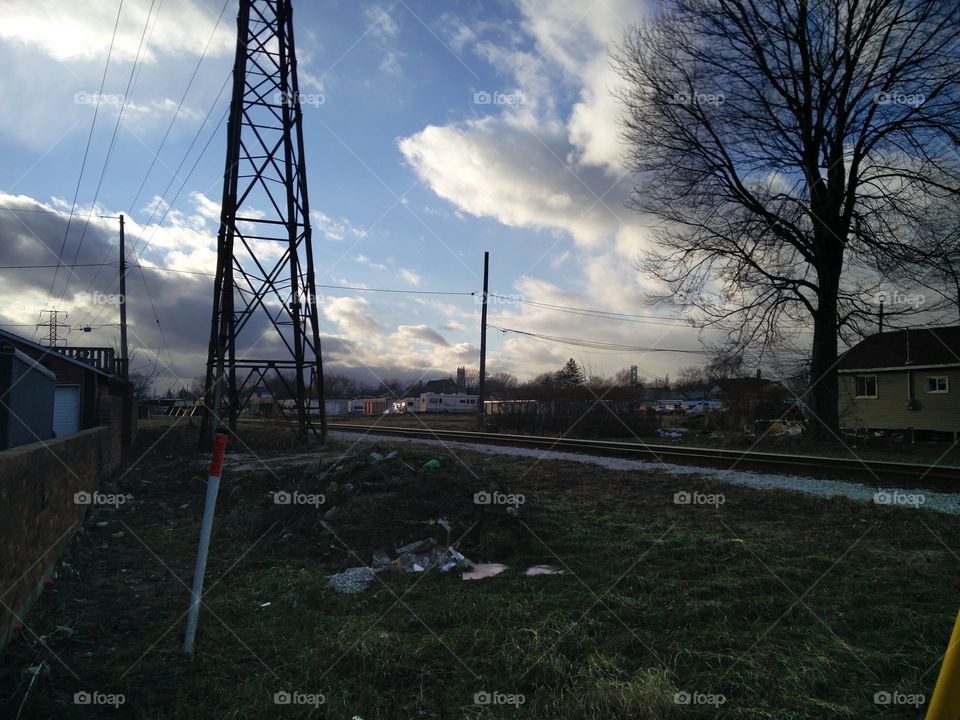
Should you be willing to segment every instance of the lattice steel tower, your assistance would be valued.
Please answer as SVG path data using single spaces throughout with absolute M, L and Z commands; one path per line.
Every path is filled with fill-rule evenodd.
M 266 390 L 273 398 L 273 411 L 295 419 L 301 438 L 318 429 L 311 417 L 318 417 L 321 440 L 326 433 L 321 352 L 318 326 L 310 221 L 291 5 L 290 0 L 240 0 L 231 107 L 229 117 L 214 297 L 206 378 L 201 443 L 207 443 L 218 423 L 224 422 L 235 429 L 239 412 L 249 404 L 252 392 Z

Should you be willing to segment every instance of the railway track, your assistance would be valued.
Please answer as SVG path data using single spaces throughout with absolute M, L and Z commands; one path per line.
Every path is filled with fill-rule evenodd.
M 329 430 L 381 435 L 508 446 L 618 457 L 654 462 L 717 468 L 795 474 L 858 482 L 880 486 L 889 483 L 905 483 L 935 489 L 957 491 L 960 487 L 960 467 L 806 455 L 787 455 L 765 452 L 732 450 L 673 445 L 652 445 L 636 442 L 536 436 L 453 430 L 328 423 Z

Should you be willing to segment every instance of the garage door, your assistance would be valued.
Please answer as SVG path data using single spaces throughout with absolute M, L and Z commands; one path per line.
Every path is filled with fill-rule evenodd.
M 80 400 L 80 388 L 75 386 L 56 386 L 55 391 L 54 406 L 53 429 L 56 436 L 61 437 L 77 432 L 79 428 Z

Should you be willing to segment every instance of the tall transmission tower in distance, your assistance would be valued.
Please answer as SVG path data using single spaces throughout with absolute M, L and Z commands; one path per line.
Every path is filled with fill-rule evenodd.
M 66 344 L 66 337 L 60 334 L 60 329 L 65 328 L 68 332 L 71 326 L 59 323 L 59 317 L 62 315 L 65 320 L 68 316 L 68 312 L 59 310 L 53 309 L 51 310 L 44 310 L 40 312 L 40 317 L 47 314 L 48 318 L 48 323 L 38 323 L 36 327 L 38 329 L 42 327 L 48 328 L 48 334 L 46 340 L 47 346 L 53 348 Z
M 295 420 L 301 440 L 317 428 L 310 415 L 318 415 L 321 441 L 326 435 L 321 351 L 317 317 L 314 267 L 291 4 L 289 0 L 240 0 L 232 98 L 227 130 L 227 144 L 204 405 L 201 444 L 209 443 L 219 422 L 236 429 L 237 418 L 255 389 L 272 394 L 274 411 Z

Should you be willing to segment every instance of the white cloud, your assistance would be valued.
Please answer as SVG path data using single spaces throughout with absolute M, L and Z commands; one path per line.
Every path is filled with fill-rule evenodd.
M 323 308 L 325 317 L 338 325 L 342 334 L 349 339 L 361 341 L 370 341 L 373 336 L 380 336 L 384 330 L 381 325 L 371 312 L 370 303 L 364 298 L 339 297 L 335 298 L 329 298 Z
M 420 177 L 436 194 L 472 215 L 491 217 L 508 226 L 567 231 L 582 246 L 591 247 L 615 239 L 618 234 L 638 232 L 641 220 L 623 207 L 630 187 L 628 180 L 613 180 L 602 167 L 569 163 L 569 158 L 577 149 L 570 145 L 566 128 L 555 123 L 531 128 L 507 118 L 490 116 L 458 125 L 431 126 L 398 142 L 401 152 Z
M 418 325 L 399 325 L 397 329 L 397 335 L 406 340 L 434 345 L 449 346 L 448 342 L 441 334 L 424 324 Z
M 3 0 L 3 21 L 0 25 L 0 38 L 15 43 L 35 46 L 57 61 L 100 61 L 106 57 L 117 15 L 117 3 L 112 0 L 87 0 L 83 3 L 63 2 L 59 0 Z M 150 41 L 141 59 L 149 63 L 157 61 L 160 55 L 201 54 L 218 18 L 204 4 L 186 0 L 167 0 L 154 15 Z M 150 5 L 146 0 L 127 0 L 123 6 L 112 54 L 112 62 L 130 62 L 135 59 Z M 207 55 L 223 55 L 232 53 L 235 46 L 234 31 L 229 20 L 229 12 L 225 12 L 207 51 Z
M 395 37 L 399 31 L 399 27 L 397 23 L 386 8 L 379 4 L 370 5 L 364 12 L 365 18 L 369 25 L 368 34 L 373 37 L 380 39 Z
M 415 271 L 407 268 L 400 268 L 398 272 L 401 278 L 411 285 L 417 287 L 421 285 L 422 281 L 422 277 Z
M 345 218 L 334 219 L 320 211 L 311 211 L 310 215 L 313 227 L 325 236 L 328 240 L 337 241 L 342 241 L 348 237 L 352 237 L 356 239 L 362 239 L 367 237 L 367 231 L 363 228 L 355 225 Z
M 382 73 L 395 77 L 402 76 L 402 67 L 400 63 L 403 53 L 395 52 L 391 51 L 386 53 L 381 61 L 379 68 Z
M 374 261 L 370 258 L 361 254 L 356 256 L 355 261 L 360 264 L 368 266 L 378 270 L 385 270 L 388 268 L 385 264 Z

